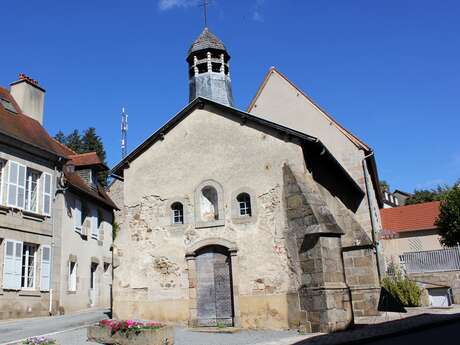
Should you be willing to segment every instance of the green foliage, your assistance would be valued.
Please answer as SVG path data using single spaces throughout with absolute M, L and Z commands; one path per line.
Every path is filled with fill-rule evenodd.
M 420 306 L 420 299 L 422 291 L 416 284 L 416 283 L 403 276 L 398 270 L 394 276 L 388 276 L 382 279 L 382 286 L 389 291 L 389 293 L 401 302 L 404 306 L 409 307 L 415 307 Z
M 74 151 L 79 154 L 84 153 L 93 152 L 95 151 L 103 163 L 106 164 L 106 154 L 102 140 L 97 134 L 95 127 L 90 127 L 81 134 L 76 129 L 66 136 L 62 131 L 58 131 L 54 138 L 68 147 Z M 108 174 L 104 171 L 99 174 L 98 179 L 100 184 L 106 187 Z
M 441 201 L 440 213 L 435 223 L 439 229 L 439 231 L 441 238 L 441 243 L 445 246 L 454 246 L 460 243 L 460 187 L 455 187 L 444 195 L 442 202 Z
M 116 241 L 115 240 L 120 229 L 120 228 L 119 224 L 115 221 L 114 220 L 112 227 L 112 241 Z
M 437 201 L 441 200 L 442 198 L 450 189 L 448 186 L 438 186 L 437 188 L 429 190 L 428 189 L 420 190 L 415 190 L 412 195 L 412 196 L 407 199 L 406 201 L 406 205 L 410 205 L 422 203 L 426 202 Z
M 381 191 L 384 192 L 389 192 L 390 188 L 390 187 L 387 181 L 383 180 L 379 182 L 380 188 Z

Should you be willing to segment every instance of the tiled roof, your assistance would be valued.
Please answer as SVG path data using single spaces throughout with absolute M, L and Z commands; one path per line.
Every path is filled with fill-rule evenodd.
M 1 104 L 0 107 L 0 133 L 13 137 L 23 142 L 31 144 L 49 152 L 53 153 L 59 156 L 65 156 L 75 154 L 72 150 L 61 144 L 55 140 L 50 136 L 39 122 L 24 114 L 23 113 L 7 89 L 0 87 L 0 98 L 1 98 L 11 103 L 11 105 L 15 108 L 16 112 L 14 113 L 5 109 Z
M 404 232 L 422 230 L 430 230 L 436 228 L 435 221 L 439 214 L 440 202 L 438 201 L 424 203 L 385 209 L 380 210 L 383 229 L 385 231 L 400 232 Z
M 96 165 L 108 170 L 108 169 L 100 160 L 96 153 L 92 152 L 87 154 L 77 154 L 72 150 L 51 137 L 39 122 L 24 114 L 7 89 L 0 87 L 0 97 L 10 103 L 14 107 L 15 112 L 7 110 L 0 104 L 0 132 L 21 141 L 70 160 L 77 166 L 90 165 Z M 117 208 L 110 198 L 100 186 L 95 190 L 91 189 L 77 173 L 65 173 L 66 178 L 72 188 L 76 189 L 112 208 Z
M 65 176 L 72 189 L 74 189 L 90 196 L 94 199 L 104 204 L 109 207 L 114 209 L 118 209 L 118 208 L 106 193 L 103 188 L 99 185 L 97 186 L 97 190 L 93 189 L 76 173 L 70 173 L 64 172 Z
M 97 166 L 103 170 L 110 170 L 105 165 L 100 159 L 96 152 L 91 152 L 87 153 L 70 155 L 68 157 L 74 165 L 78 167 L 89 166 Z
M 209 28 L 204 28 L 203 32 L 200 35 L 194 42 L 190 48 L 188 54 L 190 55 L 191 53 L 203 50 L 212 49 L 227 51 L 222 41 L 216 36 L 207 29 Z

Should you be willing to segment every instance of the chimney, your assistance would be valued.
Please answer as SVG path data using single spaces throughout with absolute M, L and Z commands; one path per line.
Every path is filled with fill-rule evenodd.
M 22 73 L 19 73 L 19 80 L 16 81 L 10 84 L 10 92 L 13 97 L 21 109 L 24 114 L 36 120 L 43 125 L 44 100 L 45 94 L 45 90 L 39 86 L 37 81 L 29 77 Z

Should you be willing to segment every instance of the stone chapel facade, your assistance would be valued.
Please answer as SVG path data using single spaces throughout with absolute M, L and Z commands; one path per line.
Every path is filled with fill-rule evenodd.
M 344 329 L 353 322 L 353 315 L 370 315 L 376 312 L 379 283 L 377 268 L 376 243 L 370 225 L 371 203 L 377 204 L 377 196 L 364 185 L 364 178 L 357 181 L 319 138 L 297 129 L 234 108 L 228 64 L 230 57 L 221 41 L 206 28 L 192 46 L 188 53 L 191 103 L 112 169 L 112 174 L 116 179 L 109 193 L 122 210 L 116 215 L 120 228 L 114 246 L 114 260 L 113 307 L 114 317 L 151 319 L 197 326 L 236 326 L 246 328 L 300 329 L 327 332 Z M 368 218 L 364 220 L 363 206 L 368 208 Z

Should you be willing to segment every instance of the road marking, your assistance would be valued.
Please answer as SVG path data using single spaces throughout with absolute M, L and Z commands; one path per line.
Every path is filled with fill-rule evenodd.
M 85 325 L 71 328 L 59 331 L 49 333 L 40 335 L 32 336 L 31 337 L 40 337 L 46 336 L 45 337 L 59 334 L 76 330 L 84 328 L 86 328 L 95 323 L 90 323 Z M 20 343 L 26 340 L 30 337 L 28 337 L 20 339 L 5 343 L 1 343 L 0 345 L 14 345 L 18 343 Z

